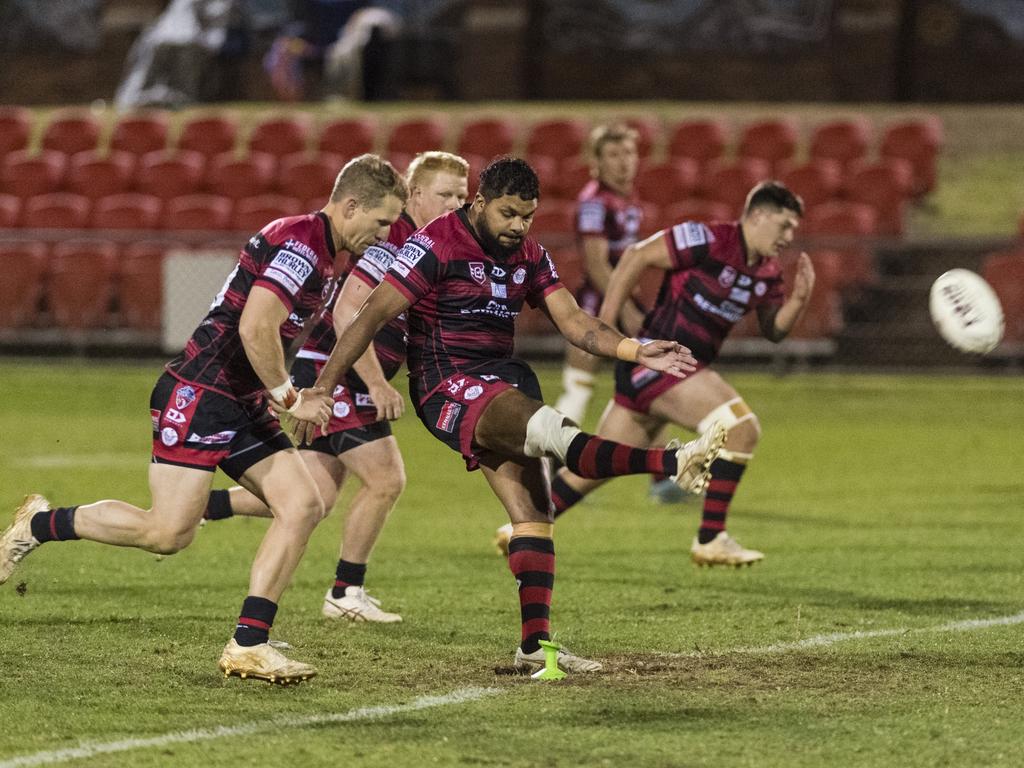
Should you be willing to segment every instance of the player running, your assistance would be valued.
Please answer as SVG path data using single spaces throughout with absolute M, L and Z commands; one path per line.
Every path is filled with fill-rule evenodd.
M 502 158 L 491 163 L 480 175 L 480 188 L 471 204 L 437 219 L 409 237 L 381 282 L 372 292 L 342 335 L 316 383 L 328 390 L 363 353 L 380 326 L 408 311 L 410 388 L 417 413 L 430 433 L 462 455 L 469 470 L 480 468 L 513 523 L 509 564 L 519 587 L 522 631 L 514 662 L 519 669 L 536 670 L 545 664 L 539 641 L 549 639 L 549 613 L 554 575 L 554 552 L 550 497 L 540 457 L 555 456 L 580 476 L 598 478 L 637 473 L 665 473 L 687 488 L 701 489 L 726 433 L 721 427 L 684 446 L 648 450 L 608 441 L 585 433 L 556 410 L 543 404 L 538 379 L 525 363 L 512 357 L 515 319 L 526 302 L 543 309 L 566 338 L 592 354 L 628 360 L 678 377 L 693 369 L 690 353 L 674 341 L 636 342 L 583 312 L 560 282 L 548 253 L 527 235 L 540 196 L 536 174 L 523 160 Z M 561 650 L 558 664 L 568 672 L 592 672 L 602 665 Z M 312 436 L 313 425 L 299 425 L 304 436 Z
M 333 392 L 333 412 L 329 425 L 307 446 L 300 446 L 299 453 L 316 483 L 328 513 L 333 507 L 347 475 L 354 474 L 363 484 L 351 502 L 345 522 L 339 559 L 332 585 L 325 596 L 321 612 L 326 618 L 385 623 L 401 622 L 401 615 L 383 610 L 364 588 L 367 566 L 374 545 L 405 484 L 405 467 L 388 420 L 402 416 L 405 400 L 389 383 L 406 359 L 407 318 L 404 313 L 389 321 Z M 433 219 L 466 203 L 468 162 L 453 154 L 436 151 L 417 154 L 406 173 L 409 196 L 404 212 L 391 227 L 387 240 L 369 246 L 355 265 L 298 354 L 291 375 L 297 387 L 311 387 L 336 341 L 335 328 L 345 328 L 372 288 L 380 282 L 410 234 Z M 270 509 L 256 496 L 240 486 L 211 493 L 207 519 L 222 519 L 233 515 L 270 517 Z
M 791 243 L 803 212 L 802 200 L 781 184 L 773 181 L 760 184 L 750 191 L 740 221 L 727 223 L 683 222 L 656 234 L 626 251 L 611 277 L 600 319 L 613 324 L 646 267 L 666 270 L 656 305 L 645 319 L 640 338 L 672 338 L 691 349 L 699 370 L 683 379 L 664 375 L 637 364 L 618 362 L 614 399 L 608 404 L 597 430 L 600 437 L 644 444 L 672 423 L 704 434 L 713 425 L 723 424 L 729 432 L 724 448 L 711 466 L 700 527 L 691 545 L 691 560 L 700 565 L 749 565 L 764 558 L 763 552 L 744 548 L 725 531 L 728 508 L 762 432 L 757 417 L 733 387 L 710 367 L 731 328 L 750 310 L 756 310 L 762 334 L 773 343 L 783 340 L 797 323 L 812 294 L 815 276 L 809 256 L 800 254 L 794 287 L 786 299 L 778 253 Z M 551 483 L 556 518 L 605 481 L 562 469 Z
M 389 163 L 374 155 L 362 155 L 343 166 L 328 202 L 320 212 L 273 221 L 250 239 L 208 313 L 177 358 L 170 362 L 151 394 L 153 453 L 148 476 L 153 506 L 146 510 L 121 501 L 106 500 L 83 506 L 53 507 L 44 497 L 32 494 L 16 512 L 13 524 L 0 536 L 0 583 L 5 582 L 21 559 L 43 543 L 83 539 L 170 555 L 189 545 L 206 509 L 215 468 L 219 468 L 266 501 L 274 517 L 253 562 L 248 590 L 233 636 L 224 649 L 218 665 L 224 674 L 258 678 L 284 684 L 310 679 L 317 671 L 310 665 L 288 659 L 268 641 L 280 599 L 304 551 L 310 534 L 324 514 L 324 503 L 311 474 L 268 406 L 314 423 L 327 424 L 334 401 L 319 388 L 295 389 L 286 370 L 284 349 L 319 312 L 333 288 L 336 253 L 342 249 L 358 253 L 385 236 L 400 213 L 407 195 L 405 182 Z

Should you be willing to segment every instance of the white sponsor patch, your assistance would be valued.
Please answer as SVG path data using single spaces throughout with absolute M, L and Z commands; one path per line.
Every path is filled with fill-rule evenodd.
M 372 399 L 369 394 L 363 393 L 355 393 L 355 404 L 360 407 L 366 407 L 375 405 Z
M 318 259 L 316 251 L 311 247 L 305 243 L 294 239 L 288 239 L 283 245 L 284 249 L 300 254 L 315 265 Z
M 165 416 L 167 420 L 177 424 L 184 424 L 186 421 L 186 417 L 179 411 L 173 408 L 166 411 Z
M 558 280 L 560 279 L 557 271 L 555 267 L 554 263 L 549 254 L 547 250 L 543 250 L 543 255 L 546 260 L 553 279 Z
M 178 443 L 179 439 L 178 433 L 171 427 L 165 427 L 161 432 L 161 442 L 166 446 L 170 447 L 175 445 Z
M 491 285 L 492 296 L 499 298 L 507 298 L 507 287 L 503 284 L 492 282 Z
M 491 271 L 491 276 L 496 279 L 506 277 L 506 271 L 502 268 L 492 264 Z
M 390 271 L 398 274 L 404 277 L 408 277 L 410 270 L 408 266 L 403 263 L 397 261 L 392 264 Z
M 465 401 L 472 401 L 480 397 L 483 392 L 483 387 L 479 385 L 473 385 L 465 390 L 463 397 Z
M 764 282 L 758 281 L 755 285 L 754 289 L 754 293 L 759 297 L 764 295 L 767 290 L 767 286 Z
M 281 250 L 275 256 L 264 272 L 264 276 L 279 283 L 293 295 L 297 294 L 302 285 L 313 271 L 313 265 L 305 258 L 291 251 Z
M 729 296 L 730 300 L 741 303 L 748 303 L 752 293 L 748 290 L 735 287 L 731 289 Z
M 348 416 L 351 410 L 350 406 L 346 401 L 335 402 L 333 409 L 333 413 L 335 417 L 340 419 Z
M 752 284 L 752 278 L 748 275 L 740 275 L 737 284 L 741 287 L 746 287 Z
M 410 241 L 405 243 L 396 256 L 397 260 L 405 264 L 410 268 L 415 267 L 426 253 L 426 249 L 415 243 Z
M 384 274 L 390 269 L 395 260 L 395 253 L 380 245 L 376 245 L 368 248 L 364 253 L 357 265 L 357 267 L 365 271 L 375 277 L 378 281 L 382 279 Z
M 606 210 L 604 204 L 598 200 L 590 200 L 580 203 L 577 215 L 577 226 L 580 232 L 589 233 L 604 233 Z
M 225 444 L 230 442 L 237 433 L 234 431 L 224 431 L 209 435 L 202 436 L 194 432 L 187 438 L 186 442 L 205 444 L 209 445 L 218 444 Z
M 677 250 L 683 250 L 708 243 L 708 234 L 704 225 L 697 222 L 684 222 L 673 227 L 672 231 L 674 240 Z

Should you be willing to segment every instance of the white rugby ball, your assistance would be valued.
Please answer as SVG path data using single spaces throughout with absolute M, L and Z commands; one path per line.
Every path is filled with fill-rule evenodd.
M 969 270 L 958 268 L 946 272 L 936 279 L 931 288 L 929 304 L 931 317 L 940 335 L 953 347 L 964 352 L 980 354 L 988 353 L 997 346 L 1002 339 L 1004 330 L 1004 318 L 999 300 L 992 288 L 981 276 Z

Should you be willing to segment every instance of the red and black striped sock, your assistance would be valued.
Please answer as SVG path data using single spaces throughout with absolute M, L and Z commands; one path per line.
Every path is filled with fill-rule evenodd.
M 539 640 L 550 640 L 550 605 L 554 579 L 555 557 L 553 539 L 533 536 L 513 536 L 509 543 L 509 566 L 516 579 L 521 609 L 522 632 L 521 647 L 524 653 L 531 653 L 539 649 Z
M 34 538 L 41 543 L 52 541 L 78 540 L 80 537 L 74 532 L 74 517 L 78 506 L 66 508 L 60 508 L 40 512 L 35 514 L 30 521 L 31 530 Z
M 674 450 L 638 448 L 580 432 L 572 441 L 567 451 L 565 465 L 569 470 L 583 478 L 596 479 L 613 477 L 632 474 L 662 474 L 674 477 L 678 470 L 677 462 Z
M 336 571 L 336 577 L 332 591 L 332 598 L 339 599 L 345 596 L 345 589 L 349 586 L 363 586 L 367 569 L 367 564 L 363 563 L 355 563 L 349 562 L 343 559 L 339 559 Z
M 268 642 L 270 629 L 273 623 L 278 607 L 276 603 L 263 597 L 247 596 L 243 603 L 241 614 L 238 619 L 234 635 L 235 641 L 241 646 L 252 646 Z
M 204 513 L 204 518 L 208 520 L 216 520 L 225 519 L 233 516 L 233 512 L 230 501 L 230 495 L 228 490 L 212 490 L 209 496 L 207 507 Z
M 702 544 L 710 542 L 725 528 L 728 509 L 739 482 L 747 465 L 718 458 L 710 466 L 710 480 L 704 501 L 701 524 L 698 533 L 698 541 Z
M 576 490 L 564 480 L 557 473 L 551 482 L 551 498 L 554 509 L 554 515 L 556 518 L 583 499 L 584 494 Z

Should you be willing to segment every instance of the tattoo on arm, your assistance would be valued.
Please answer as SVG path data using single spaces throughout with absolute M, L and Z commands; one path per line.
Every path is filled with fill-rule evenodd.
M 582 348 L 589 353 L 594 355 L 598 354 L 598 344 L 597 333 L 591 330 L 586 332 L 582 340 Z
M 591 354 L 600 356 L 600 337 L 607 334 L 618 335 L 617 331 L 604 322 L 595 318 L 596 327 L 586 331 L 579 345 L 582 349 Z

